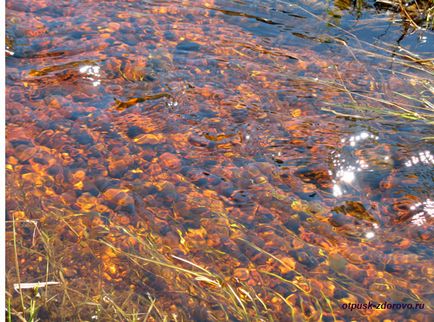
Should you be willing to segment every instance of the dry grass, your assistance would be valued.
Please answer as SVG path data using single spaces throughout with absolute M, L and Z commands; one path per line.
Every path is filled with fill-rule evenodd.
M 364 119 L 380 118 L 392 116 L 394 122 L 421 121 L 432 125 L 434 121 L 434 103 L 432 99 L 434 92 L 434 57 L 422 57 L 397 45 L 383 42 L 371 43 L 361 40 L 354 34 L 299 5 L 291 4 L 305 13 L 341 32 L 347 39 L 328 37 L 326 41 L 340 44 L 348 51 L 348 55 L 353 58 L 355 64 L 358 64 L 366 71 L 359 77 L 363 77 L 372 84 L 377 84 L 377 78 L 363 66 L 368 58 L 371 63 L 376 65 L 376 70 L 384 75 L 389 75 L 400 79 L 402 85 L 389 91 L 382 91 L 367 88 L 362 92 L 358 86 L 352 88 L 346 79 L 335 66 L 336 75 L 333 79 L 317 78 L 301 78 L 306 82 L 319 86 L 324 90 L 328 89 L 344 93 L 348 98 L 349 103 L 342 104 L 338 103 L 326 103 L 322 110 L 347 118 Z M 434 10 L 434 1 L 429 0 L 429 6 L 424 6 L 427 16 L 432 22 Z M 418 28 L 429 28 L 419 26 Z M 388 118 L 388 123 L 392 120 Z
M 16 224 L 21 228 L 30 224 L 29 222 L 7 223 L 12 226 L 12 238 L 9 242 L 8 255 L 15 258 L 15 265 L 7 273 L 7 279 L 10 290 L 7 294 L 8 311 L 7 316 L 8 320 L 34 321 L 52 319 L 66 319 L 77 317 L 81 320 L 86 320 L 90 317 L 95 320 L 112 321 L 187 321 L 189 316 L 183 315 L 183 307 L 171 308 L 165 299 L 161 301 L 149 292 L 142 294 L 134 288 L 128 290 L 116 288 L 117 283 L 108 283 L 101 279 L 111 279 L 100 269 L 100 275 L 71 279 L 64 275 L 69 270 L 62 259 L 69 246 L 67 241 L 61 248 L 55 241 L 58 237 L 51 235 L 35 224 L 36 238 L 32 245 L 27 245 L 24 237 L 14 229 Z M 126 278 L 133 276 L 139 281 L 146 280 L 149 276 L 169 282 L 170 288 L 163 291 L 169 294 L 173 294 L 175 298 L 183 297 L 214 308 L 212 312 L 218 312 L 219 316 L 203 313 L 209 320 L 216 321 L 237 319 L 243 321 L 272 321 L 273 319 L 265 303 L 252 287 L 241 283 L 234 285 L 224 276 L 180 256 L 164 254 L 153 241 L 151 234 L 142 236 L 127 228 L 116 225 L 109 228 L 110 236 L 125 237 L 136 246 L 128 249 L 115 245 L 112 238 L 92 239 L 82 239 L 80 243 L 92 247 L 94 252 L 110 253 L 109 258 L 101 257 L 104 265 L 124 263 L 128 267 L 128 277 L 121 275 Z M 33 269 L 41 286 L 29 289 L 19 277 L 27 275 L 22 269 L 23 265 L 28 269 Z M 23 286 L 14 291 L 10 289 L 14 281 Z M 59 214 L 53 213 L 51 217 L 64 222 Z M 79 234 L 70 221 L 68 229 Z M 124 286 L 128 284 L 128 280 L 119 281 Z M 45 275 L 41 275 L 43 266 L 46 266 Z M 57 281 L 60 285 L 54 285 L 48 281 Z M 23 262 L 22 257 L 28 257 L 28 261 Z M 34 267 L 38 262 L 42 263 L 40 267 Z M 133 281 L 131 285 L 141 284 Z

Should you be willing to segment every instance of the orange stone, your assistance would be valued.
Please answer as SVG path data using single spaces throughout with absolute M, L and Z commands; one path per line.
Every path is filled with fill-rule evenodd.
M 250 277 L 250 273 L 249 269 L 245 268 L 238 268 L 234 270 L 234 277 L 239 279 L 241 281 L 245 281 L 249 279 Z
M 162 154 L 159 159 L 161 165 L 167 168 L 176 168 L 180 167 L 181 163 L 180 159 L 175 155 L 167 152 L 163 154 Z

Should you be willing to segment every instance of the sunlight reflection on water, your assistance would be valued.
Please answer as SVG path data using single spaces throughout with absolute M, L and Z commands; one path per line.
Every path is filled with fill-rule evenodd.
M 87 76 L 83 78 L 92 81 L 93 86 L 95 86 L 95 87 L 101 84 L 100 76 L 101 78 L 100 70 L 100 66 L 96 65 L 85 65 L 79 68 L 80 73 L 84 74 Z
M 434 165 L 434 159 L 433 155 L 431 155 L 430 151 L 422 151 L 417 154 L 413 156 L 408 160 L 405 163 L 406 166 L 409 167 L 413 166 L 419 163 L 430 165 Z
M 410 222 L 417 226 L 421 226 L 425 224 L 427 222 L 427 218 L 428 216 L 432 218 L 434 218 L 434 203 L 431 199 L 427 199 L 423 202 L 420 202 L 415 204 L 410 207 L 410 210 L 415 211 L 417 211 L 417 213 L 413 215 Z
M 340 141 L 345 144 L 344 148 L 350 148 L 349 155 L 345 156 L 340 153 L 336 153 L 332 152 L 333 156 L 332 157 L 333 170 L 329 170 L 329 174 L 334 177 L 333 182 L 333 194 L 335 197 L 339 197 L 346 193 L 344 186 L 346 184 L 351 184 L 355 182 L 356 178 L 356 173 L 364 171 L 369 169 L 369 166 L 366 161 L 357 156 L 357 147 L 360 143 L 369 139 L 374 141 L 378 140 L 378 136 L 368 132 L 364 131 L 352 136 L 348 139 L 344 138 Z

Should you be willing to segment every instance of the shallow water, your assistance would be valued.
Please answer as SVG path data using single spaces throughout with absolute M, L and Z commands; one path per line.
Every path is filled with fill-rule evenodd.
M 7 51 L 6 95 L 7 145 L 7 230 L 12 233 L 12 220 L 16 221 L 20 282 L 56 280 L 63 285 L 48 288 L 53 299 L 40 310 L 41 320 L 76 319 L 127 320 L 134 311 L 151 320 L 217 321 L 258 320 L 408 320 L 427 321 L 432 313 L 433 155 L 432 65 L 420 65 L 434 52 L 432 31 L 407 32 L 404 24 L 389 12 L 377 12 L 370 1 L 359 11 L 341 3 L 266 1 L 47 1 L 7 1 Z M 425 304 L 424 310 L 345 310 L 342 304 L 377 302 Z M 7 281 L 9 289 L 18 282 L 11 234 L 7 236 Z M 220 280 L 216 284 L 170 266 L 203 272 Z M 125 315 L 109 308 L 114 303 L 125 310 Z M 19 311 L 19 296 L 11 290 L 13 300 Z M 419 64 L 406 50 L 418 54 Z

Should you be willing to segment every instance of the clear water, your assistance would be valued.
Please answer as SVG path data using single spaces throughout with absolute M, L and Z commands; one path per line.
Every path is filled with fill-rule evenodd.
M 6 2 L 7 66 L 6 76 L 7 164 L 7 230 L 12 233 L 12 220 L 16 223 L 21 282 L 58 281 L 64 286 L 46 287 L 52 298 L 39 312 L 41 320 L 74 319 L 128 320 L 135 311 L 152 320 L 212 321 L 363 320 L 430 320 L 432 291 L 433 154 L 432 150 L 433 92 L 432 72 L 433 32 L 409 30 L 397 14 L 377 10 L 372 1 L 365 1 L 357 8 L 343 2 L 293 1 L 11 1 Z M 423 310 L 347 310 L 343 304 L 376 302 L 426 304 Z M 11 233 L 7 237 L 7 288 L 18 282 Z M 202 272 L 207 269 L 219 282 L 214 284 L 170 266 Z M 13 304 L 19 309 L 19 296 L 11 290 Z M 124 309 L 125 315 L 109 308 L 113 303 Z M 149 241 L 147 248 L 137 238 Z

